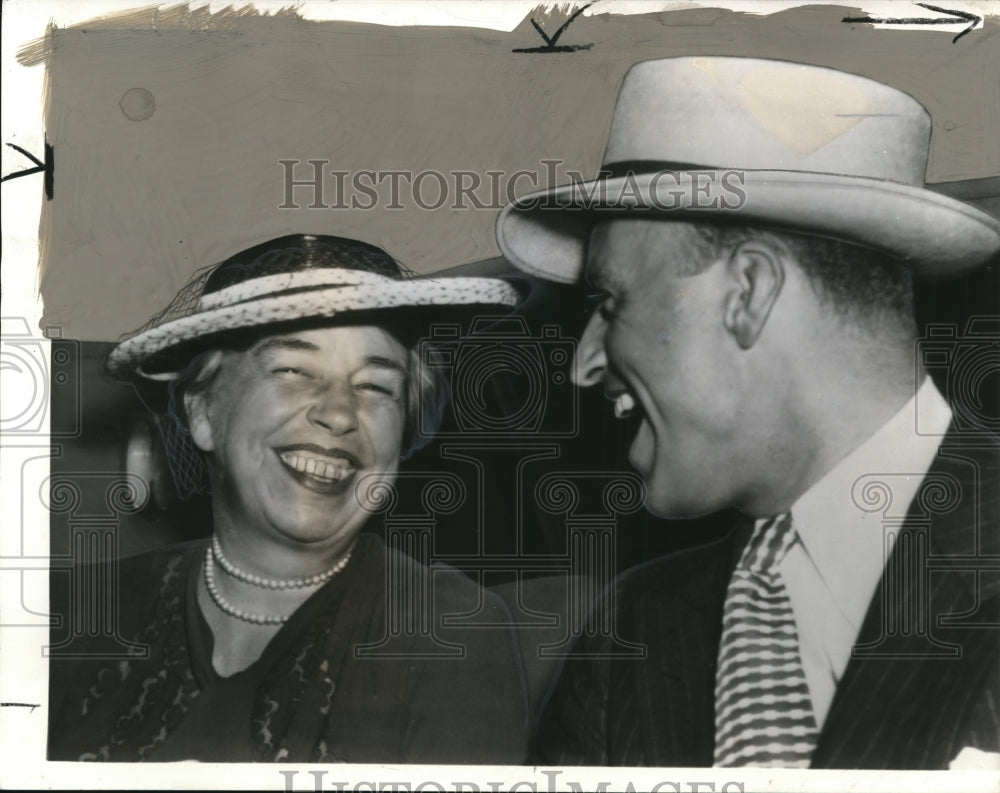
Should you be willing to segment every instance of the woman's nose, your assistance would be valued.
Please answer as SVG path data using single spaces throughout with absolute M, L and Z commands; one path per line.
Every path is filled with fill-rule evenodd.
M 356 407 L 353 390 L 349 386 L 329 384 L 316 394 L 307 414 L 310 421 L 337 435 L 352 431 L 357 428 L 357 418 Z
M 606 322 L 601 316 L 599 311 L 595 310 L 588 321 L 580 340 L 575 355 L 572 373 L 573 382 L 580 387 L 587 387 L 601 382 L 607 367 L 607 362 L 604 343 L 607 326 Z

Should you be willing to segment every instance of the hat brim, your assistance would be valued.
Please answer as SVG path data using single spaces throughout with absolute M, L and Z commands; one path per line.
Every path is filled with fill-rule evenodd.
M 507 313 L 521 302 L 524 295 L 513 283 L 493 278 L 450 278 L 379 279 L 380 283 L 328 286 L 278 295 L 262 295 L 257 298 L 206 309 L 141 331 L 119 342 L 112 350 L 105 362 L 105 370 L 109 376 L 121 379 L 138 377 L 154 380 L 174 380 L 196 351 L 209 347 L 222 336 L 257 329 L 327 321 L 398 325 L 404 322 L 455 321 L 481 313 Z
M 858 244 L 899 258 L 920 274 L 932 276 L 957 275 L 978 266 L 1000 251 L 1000 219 L 972 206 L 927 189 L 874 179 L 795 171 L 694 169 L 632 174 L 556 187 L 529 194 L 504 207 L 497 220 L 498 245 L 507 259 L 524 272 L 556 282 L 575 283 L 581 279 L 589 233 L 595 223 L 617 217 L 749 223 Z

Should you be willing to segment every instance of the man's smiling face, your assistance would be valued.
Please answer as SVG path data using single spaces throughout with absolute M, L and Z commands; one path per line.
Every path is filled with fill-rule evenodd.
M 213 498 L 242 532 L 254 531 L 285 543 L 340 543 L 360 529 L 368 517 L 354 490 L 366 474 L 393 479 L 399 463 L 406 410 L 408 352 L 392 335 L 374 325 L 321 328 L 265 337 L 243 352 L 225 352 L 220 370 L 211 385 L 188 405 L 192 437 L 209 456 L 213 472 Z
M 700 261 L 693 228 L 684 222 L 625 220 L 600 223 L 592 232 L 585 277 L 602 298 L 582 335 L 574 368 L 574 378 L 581 387 L 601 383 L 619 418 L 632 415 L 639 425 L 629 451 L 629 461 L 645 479 L 647 508 L 660 515 L 673 516 L 700 514 L 732 505 L 741 482 L 732 454 L 739 422 L 741 388 L 736 357 L 738 349 L 723 322 L 725 295 L 724 268 L 721 262 Z

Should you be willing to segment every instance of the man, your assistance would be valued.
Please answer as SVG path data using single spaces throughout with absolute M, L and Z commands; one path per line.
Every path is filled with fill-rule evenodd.
M 579 386 L 602 384 L 617 416 L 636 425 L 628 459 L 645 479 L 647 507 L 664 516 L 691 516 L 733 506 L 748 518 L 721 540 L 632 570 L 611 594 L 619 637 L 646 645 L 644 661 L 602 658 L 601 637 L 588 638 L 566 665 L 536 730 L 539 760 L 551 763 L 888 768 L 948 768 L 1000 752 L 1000 588 L 998 576 L 998 440 L 968 421 L 959 422 L 921 366 L 910 273 L 944 275 L 974 268 L 1000 251 L 1000 220 L 929 191 L 923 185 L 930 131 L 929 115 L 912 97 L 868 79 L 812 66 L 754 59 L 694 57 L 646 62 L 631 69 L 619 94 L 600 180 L 530 195 L 505 208 L 498 221 L 499 246 L 516 267 L 555 281 L 587 280 L 600 299 L 578 345 L 574 373 Z

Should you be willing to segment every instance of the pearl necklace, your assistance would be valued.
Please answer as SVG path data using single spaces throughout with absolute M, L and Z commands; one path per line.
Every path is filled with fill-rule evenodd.
M 279 625 L 284 623 L 290 618 L 291 614 L 283 615 L 269 615 L 252 613 L 236 608 L 225 599 L 219 591 L 215 581 L 214 572 L 214 563 L 217 559 L 222 563 L 221 548 L 215 549 L 218 543 L 217 539 L 213 538 L 213 544 L 207 548 L 203 567 L 206 587 L 213 601 L 224 613 L 241 620 L 255 624 L 268 625 Z M 331 570 L 312 578 L 321 578 L 320 583 L 327 581 L 346 565 L 350 557 L 350 551 Z M 246 581 L 242 576 L 251 577 L 233 565 L 231 569 L 242 575 L 235 575 L 225 564 L 231 565 L 227 559 L 222 565 L 224 569 L 238 579 Z M 300 588 L 310 584 L 295 584 Z M 282 585 L 288 582 L 274 582 Z M 268 586 L 262 583 L 254 585 L 263 586 Z M 265 580 L 254 576 L 259 581 Z M 286 587 L 269 587 L 273 588 L 288 588 Z
M 213 569 L 214 563 L 212 550 L 210 546 L 206 551 L 206 555 L 203 566 L 206 587 L 213 601 L 224 613 L 241 620 L 256 624 L 281 624 L 287 621 L 290 615 L 264 615 L 246 612 L 231 605 L 219 592 L 215 582 Z
M 301 579 L 272 579 L 250 574 L 237 567 L 224 556 L 221 546 L 217 536 L 213 536 L 211 552 L 217 562 L 231 576 L 246 583 L 262 588 L 277 589 L 305 588 L 322 584 L 330 579 L 344 568 L 350 559 L 350 551 L 332 567 L 326 571 Z

